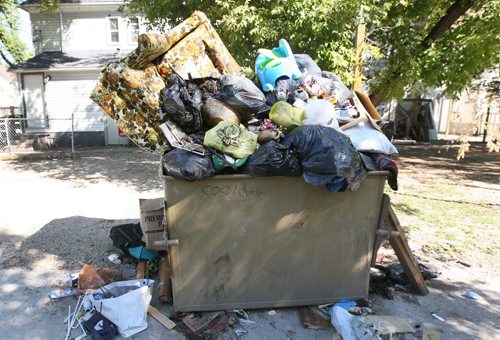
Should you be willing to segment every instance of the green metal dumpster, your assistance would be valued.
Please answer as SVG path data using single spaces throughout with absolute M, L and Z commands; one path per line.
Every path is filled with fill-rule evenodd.
M 223 175 L 201 181 L 189 182 L 163 176 L 165 195 L 165 209 L 172 282 L 173 304 L 175 311 L 201 311 L 240 308 L 268 308 L 331 303 L 341 298 L 359 298 L 368 296 L 369 271 L 377 226 L 381 209 L 386 172 L 371 172 L 356 192 L 329 193 L 325 188 L 308 185 L 301 177 L 252 177 L 244 175 Z

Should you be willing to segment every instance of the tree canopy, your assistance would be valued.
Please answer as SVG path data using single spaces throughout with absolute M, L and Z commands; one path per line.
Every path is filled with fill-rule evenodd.
M 368 86 L 377 101 L 383 97 L 400 97 L 416 84 L 439 87 L 443 86 L 448 94 L 457 94 L 485 69 L 498 65 L 500 14 L 500 0 L 341 0 L 306 0 L 302 1 L 290 0 L 168 0 L 131 0 L 124 10 L 132 13 L 143 13 L 153 25 L 173 25 L 183 20 L 196 10 L 205 11 L 230 51 L 241 64 L 252 68 L 257 49 L 275 47 L 280 38 L 287 39 L 295 53 L 307 53 L 317 61 L 321 68 L 335 72 L 347 83 L 352 83 L 355 58 L 354 36 L 357 24 L 361 21 L 367 25 L 367 43 L 364 55 Z
M 1 59 L 11 66 L 25 60 L 30 57 L 31 53 L 19 37 L 18 33 L 19 27 L 19 20 L 17 10 L 18 2 L 15 0 L 2 0 L 0 3 L 0 59 Z

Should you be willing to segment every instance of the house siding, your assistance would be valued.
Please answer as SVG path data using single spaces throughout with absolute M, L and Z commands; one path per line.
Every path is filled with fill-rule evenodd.
M 123 17 L 119 14 L 115 13 L 105 13 L 101 12 L 97 13 L 82 12 L 80 13 L 63 13 L 63 27 L 64 31 L 63 40 L 63 51 L 70 51 L 93 50 L 114 50 L 118 48 L 125 50 L 132 50 L 137 46 L 137 42 L 130 42 L 127 28 L 127 18 Z M 107 17 L 115 17 L 119 18 L 119 23 L 120 43 L 111 43 L 109 38 L 108 23 Z
M 47 106 L 47 114 L 49 121 L 49 125 L 48 132 L 67 132 L 71 131 L 71 118 L 74 114 L 74 131 L 84 132 L 97 131 L 104 131 L 106 124 L 105 114 L 89 97 L 92 90 L 95 86 L 98 76 L 98 72 L 77 72 L 69 71 L 67 72 L 56 72 L 48 73 L 52 79 L 46 84 L 45 95 Z
M 34 42 L 35 54 L 39 54 L 48 51 L 61 51 L 61 31 L 59 13 L 50 14 L 32 13 L 31 15 L 32 29 Z

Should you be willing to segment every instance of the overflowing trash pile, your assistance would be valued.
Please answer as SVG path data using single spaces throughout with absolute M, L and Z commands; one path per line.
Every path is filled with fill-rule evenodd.
M 307 183 L 318 186 L 326 186 L 329 191 L 356 190 L 370 170 L 389 170 L 388 184 L 397 191 L 397 164 L 388 157 L 398 151 L 378 128 L 377 121 L 381 118 L 365 94 L 350 91 L 334 73 L 321 70 L 310 56 L 303 54 L 293 54 L 286 40 L 280 39 L 278 47 L 257 50 L 254 72 L 241 68 L 228 51 L 204 14 L 196 11 L 186 20 L 165 34 L 141 34 L 138 47 L 127 56 L 105 66 L 91 97 L 105 112 L 115 120 L 119 128 L 141 148 L 162 155 L 162 167 L 165 175 L 185 180 L 200 180 L 219 174 L 241 173 L 256 176 L 302 176 Z

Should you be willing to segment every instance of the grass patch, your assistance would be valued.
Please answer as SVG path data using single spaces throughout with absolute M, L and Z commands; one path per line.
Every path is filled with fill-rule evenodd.
M 468 252 L 479 252 L 489 255 L 495 255 L 498 251 L 497 237 L 500 230 L 500 217 L 495 207 L 485 206 L 462 202 L 450 202 L 399 194 L 394 196 L 393 205 L 396 211 L 411 216 L 411 224 L 404 225 L 410 232 L 410 238 L 423 240 L 428 248 L 440 253 L 444 253 L 452 256 L 464 254 Z

